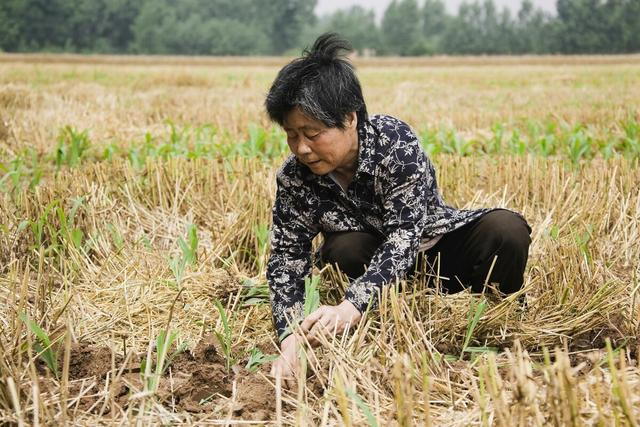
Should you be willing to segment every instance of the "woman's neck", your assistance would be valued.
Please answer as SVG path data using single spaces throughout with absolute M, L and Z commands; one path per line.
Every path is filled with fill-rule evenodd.
M 348 187 L 355 175 L 358 165 L 359 143 L 357 130 L 355 131 L 352 139 L 351 148 L 349 155 L 344 163 L 333 171 L 333 174 L 335 178 L 344 189 Z

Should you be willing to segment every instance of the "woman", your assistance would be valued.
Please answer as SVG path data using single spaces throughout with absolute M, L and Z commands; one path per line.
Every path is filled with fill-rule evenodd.
M 272 374 L 282 374 L 284 378 L 294 378 L 297 368 L 297 346 L 305 339 L 291 330 L 303 317 L 304 281 L 312 269 L 311 241 L 320 232 L 324 239 L 320 252 L 321 263 L 336 263 L 351 280 L 343 301 L 338 306 L 322 306 L 302 321 L 301 329 L 311 345 L 317 345 L 320 334 L 341 333 L 350 325 L 355 325 L 367 308 L 376 308 L 379 288 L 411 273 L 419 253 L 432 263 L 438 256 L 444 291 L 457 292 L 470 285 L 473 292 L 481 292 L 490 271 L 489 281 L 505 295 L 521 289 L 530 241 L 530 227 L 520 215 L 504 209 L 459 210 L 446 205 L 439 194 L 433 165 L 425 154 L 415 134 L 406 123 L 386 115 L 368 116 L 360 85 L 353 68 L 343 55 L 350 50 L 349 44 L 333 33 L 318 37 L 312 48 L 283 68 L 274 81 L 265 102 L 269 117 L 284 128 L 292 155 L 288 157 L 277 175 L 277 193 L 273 211 L 271 254 L 267 269 L 274 324 L 280 341 L 282 356 L 273 363 Z

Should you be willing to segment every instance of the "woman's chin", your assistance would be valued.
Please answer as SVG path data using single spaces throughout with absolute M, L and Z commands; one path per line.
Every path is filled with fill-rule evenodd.
M 316 161 L 318 162 L 310 163 L 306 164 L 306 165 L 314 174 L 319 175 L 324 175 L 328 173 L 329 171 L 326 166 L 322 161 Z

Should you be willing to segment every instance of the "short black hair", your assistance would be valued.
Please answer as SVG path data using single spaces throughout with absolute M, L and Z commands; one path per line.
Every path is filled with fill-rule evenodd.
M 270 119 L 282 126 L 287 113 L 298 106 L 305 115 L 321 122 L 327 127 L 344 129 L 346 116 L 352 112 L 356 112 L 359 124 L 364 123 L 368 116 L 360 84 L 354 68 L 345 55 L 353 50 L 350 43 L 335 33 L 325 33 L 317 38 L 310 50 L 306 48 L 301 57 L 295 59 L 280 70 L 266 97 L 265 106 Z

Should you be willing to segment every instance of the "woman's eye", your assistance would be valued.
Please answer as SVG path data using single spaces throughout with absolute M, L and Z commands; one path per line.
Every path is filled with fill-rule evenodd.
M 317 134 L 309 135 L 306 137 L 312 140 L 316 139 L 320 134 L 321 133 L 315 133 Z

